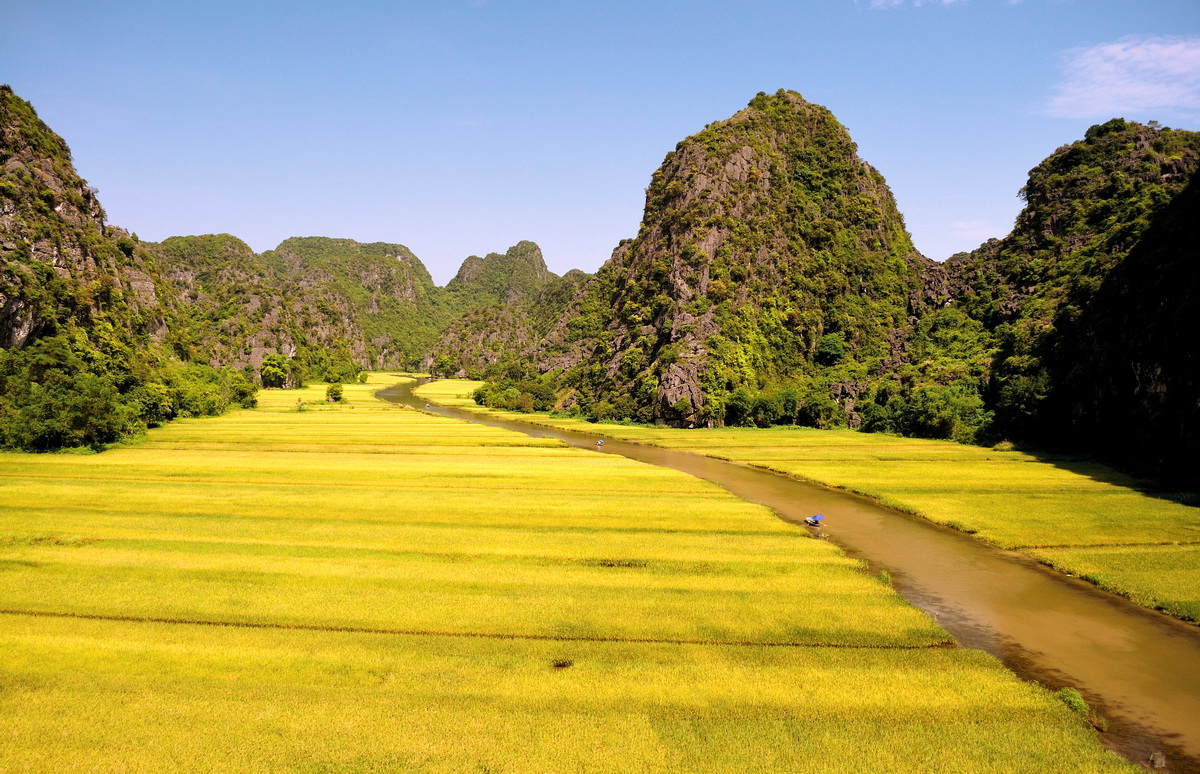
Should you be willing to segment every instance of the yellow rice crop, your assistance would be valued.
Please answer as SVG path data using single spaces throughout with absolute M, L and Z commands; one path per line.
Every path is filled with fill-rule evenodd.
M 802 479 L 865 494 L 887 504 L 972 533 L 996 545 L 1021 550 L 1065 572 L 1087 578 L 1146 606 L 1158 608 L 1187 620 L 1200 621 L 1200 564 L 1194 559 L 1200 547 L 1200 512 L 1195 508 L 1139 490 L 1134 479 L 1097 463 L 935 441 L 836 430 L 826 431 L 804 428 L 728 428 L 685 430 L 589 423 L 567 418 L 494 412 L 536 423 L 684 450 L 772 469 Z M 470 410 L 482 410 L 467 397 L 478 382 L 443 380 L 419 387 L 419 393 L 439 402 Z
M 371 397 L 383 379 L 346 386 L 347 405 L 324 404 L 324 387 L 263 393 L 260 408 L 211 419 L 180 421 L 103 455 L 0 455 L 0 771 L 763 771 L 1122 771 L 1126 765 L 1097 746 L 1091 731 L 1041 688 L 1023 684 L 982 653 L 940 648 L 946 633 L 840 552 L 717 488 L 676 472 L 393 407 Z

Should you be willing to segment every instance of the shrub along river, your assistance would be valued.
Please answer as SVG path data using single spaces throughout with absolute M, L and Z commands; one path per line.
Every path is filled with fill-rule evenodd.
M 831 490 L 747 466 L 690 453 L 608 439 L 599 447 L 594 435 L 537 426 L 425 403 L 412 395 L 411 383 L 380 391 L 380 398 L 446 416 L 518 431 L 685 472 L 720 485 L 741 498 L 773 509 L 782 519 L 799 524 L 813 513 L 825 513 L 823 535 L 877 571 L 887 570 L 896 589 L 912 603 L 935 617 L 962 645 L 989 652 L 1022 677 L 1052 687 L 1075 686 L 1109 723 L 1103 743 L 1136 762 L 1147 762 L 1155 752 L 1164 752 L 1169 772 L 1200 772 L 1200 629 L 1140 607 L 1082 581 L 1063 576 L 1013 552 L 996 549 L 953 530 L 848 493 Z

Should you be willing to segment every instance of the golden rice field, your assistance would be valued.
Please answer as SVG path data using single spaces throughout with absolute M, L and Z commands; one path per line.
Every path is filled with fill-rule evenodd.
M 1135 481 L 1103 465 L 937 441 L 838 430 L 826 431 L 807 428 L 728 428 L 685 430 L 591 423 L 542 415 L 512 415 L 523 420 L 699 453 L 774 470 L 799 478 L 868 495 L 884 503 L 971 533 L 992 544 L 1023 551 L 1057 569 L 1092 581 L 1148 607 L 1157 608 L 1186 620 L 1200 623 L 1200 509 L 1139 491 Z M 481 411 L 467 396 L 478 383 L 444 379 L 418 389 L 421 394 L 436 402 Z
M 665 469 L 391 406 L 371 394 L 397 377 L 374 375 L 369 385 L 346 387 L 348 406 L 322 405 L 323 387 L 261 393 L 260 407 L 217 418 L 180 421 L 96 456 L 0 454 L 0 770 L 39 772 L 569 772 L 1127 771 L 1130 765 L 1100 748 L 1091 729 L 1044 689 L 1020 681 L 983 653 L 943 647 L 948 637 L 936 624 L 831 546 L 710 484 Z

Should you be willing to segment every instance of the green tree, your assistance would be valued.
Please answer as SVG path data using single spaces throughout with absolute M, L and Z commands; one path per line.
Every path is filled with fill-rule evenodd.
M 444 353 L 437 355 L 430 369 L 431 375 L 435 377 L 448 377 L 452 375 L 457 371 L 457 367 L 453 359 Z
M 93 373 L 66 336 L 56 336 L 41 340 L 23 350 L 0 350 L 0 446 L 35 451 L 46 451 L 63 447 L 85 446 L 99 448 L 139 429 L 139 405 L 122 398 L 117 382 L 122 376 Z
M 281 388 L 287 385 L 289 369 L 289 362 L 287 357 L 278 353 L 272 353 L 265 356 L 260 367 L 260 377 L 263 386 L 269 388 Z
M 821 365 L 833 365 L 842 360 L 846 353 L 846 345 L 841 332 L 832 332 L 824 335 L 819 339 L 815 361 Z

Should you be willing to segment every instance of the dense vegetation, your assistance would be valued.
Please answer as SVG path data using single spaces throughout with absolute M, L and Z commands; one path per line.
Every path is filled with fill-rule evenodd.
M 166 335 L 167 321 L 175 315 L 180 302 L 169 283 L 159 276 L 152 256 L 131 235 L 107 225 L 94 191 L 75 173 L 67 144 L 40 121 L 30 105 L 2 86 L 0 94 L 0 310 L 0 447 L 40 451 L 73 446 L 97 448 L 176 417 L 219 414 L 231 405 L 253 406 L 256 388 L 244 373 L 178 358 Z
M 107 224 L 95 191 L 75 173 L 66 143 L 38 119 L 32 107 L 4 87 L 0 91 L 0 350 L 0 446 L 40 450 L 82 445 L 95 448 L 174 417 L 221 412 L 229 403 L 252 404 L 252 381 L 267 387 L 300 387 L 308 381 L 354 382 L 369 368 L 419 368 L 454 319 L 484 306 L 500 311 L 529 295 L 529 305 L 518 310 L 522 320 L 545 322 L 566 304 L 560 300 L 550 313 L 538 298 L 558 298 L 547 286 L 576 288 L 548 272 L 536 244 L 522 241 L 505 256 L 470 257 L 449 288 L 436 288 L 423 264 L 403 245 L 314 237 L 289 239 L 261 256 L 229 234 L 173 237 L 155 245 Z M 530 345 L 518 340 L 511 351 Z
M 317 326 L 340 325 L 359 328 L 364 355 L 353 351 L 354 359 L 361 367 L 388 368 L 417 366 L 441 333 L 457 313 L 457 306 L 435 285 L 423 264 L 403 245 L 381 243 L 363 244 L 351 240 L 311 237 L 289 239 L 262 256 L 273 268 L 280 281 L 289 281 L 316 298 L 317 309 L 324 318 Z
M 439 340 L 426 364 L 434 374 L 494 379 L 518 378 L 533 372 L 537 347 L 591 275 L 575 269 L 560 277 L 548 271 L 539 247 L 531 242 L 521 242 L 502 255 L 493 253 L 481 259 L 473 256 L 465 261 L 457 275 L 446 288 L 466 311 L 456 318 Z
M 1200 262 L 1195 261 L 1195 245 L 1200 237 L 1200 203 L 1195 172 L 1200 164 L 1200 134 L 1115 119 L 1090 128 L 1083 140 L 1061 148 L 1031 171 L 1022 193 L 1027 202 L 1010 235 L 947 263 L 957 306 L 988 329 L 994 354 L 985 397 L 996 413 L 995 432 L 1047 445 L 1083 448 L 1182 480 L 1200 470 L 1200 367 L 1197 293 L 1200 289 Z
M 538 245 L 525 240 L 503 254 L 467 257 L 455 278 L 444 288 L 436 287 L 422 263 L 403 245 L 314 237 L 287 239 L 274 250 L 259 255 L 230 235 L 167 238 L 162 244 L 148 246 L 189 303 L 170 335 L 189 353 L 215 363 L 259 368 L 269 354 L 287 354 L 292 375 L 281 386 L 296 386 L 306 380 L 352 381 L 366 368 L 428 369 L 445 373 L 497 375 L 496 363 L 519 359 L 551 325 L 588 275 L 574 270 L 561 279 L 547 270 Z
M 918 295 L 921 263 L 880 174 L 859 159 L 848 135 L 827 110 L 788 92 L 757 96 L 746 110 L 681 142 L 651 179 L 639 236 L 621 245 L 565 316 L 541 355 L 545 367 L 563 366 L 561 385 L 575 391 L 574 401 L 584 413 L 599 418 L 663 419 L 684 424 L 793 421 L 799 416 L 824 425 L 849 422 L 845 397 L 858 395 L 862 381 L 890 356 L 893 332 L 907 326 L 911 298 Z
M 747 109 L 681 142 L 651 179 L 640 234 L 622 245 L 566 310 L 538 353 L 536 368 L 511 368 L 478 395 L 486 405 L 509 408 L 541 404 L 546 374 L 557 391 L 554 406 L 591 418 L 698 425 L 849 427 L 914 436 L 991 443 L 1005 439 L 1053 448 L 1085 450 L 1194 488 L 1200 463 L 1197 296 L 1200 268 L 1190 247 L 1200 238 L 1195 172 L 1200 161 L 1200 134 L 1115 120 L 1091 128 L 1083 140 L 1061 148 L 1032 171 L 1022 194 L 1027 203 L 1010 235 L 938 265 L 915 253 L 882 176 L 858 158 L 847 134 L 828 111 L 789 92 L 756 96 Z
M 260 256 L 232 235 L 176 237 L 152 245 L 106 223 L 94 190 L 74 173 L 66 144 L 6 87 L 0 94 L 0 249 L 0 345 L 13 350 L 60 335 L 80 360 L 65 372 L 102 378 L 122 397 L 152 381 L 164 363 L 218 369 L 199 381 L 217 384 L 225 367 L 268 386 L 296 387 L 308 381 L 353 382 L 367 368 L 413 368 L 493 380 L 479 398 L 494 407 L 567 410 L 585 417 L 685 425 L 842 427 L 979 443 L 1005 440 L 1094 452 L 1157 475 L 1186 480 L 1200 465 L 1196 288 L 1200 269 L 1188 252 L 1198 235 L 1195 171 L 1200 161 L 1200 134 L 1115 119 L 1090 129 L 1083 140 L 1061 148 L 1029 173 L 1025 207 L 1010 235 L 938 265 L 916 253 L 883 177 L 860 158 L 848 134 L 828 110 L 787 91 L 756 96 L 745 110 L 682 141 L 653 175 L 638 236 L 621 243 L 595 277 L 576 271 L 557 278 L 531 241 L 465 263 L 446 288 L 436 287 L 421 262 L 403 245 L 311 237 L 290 239 Z M 18 409 L 34 395 L 21 381 L 30 369 L 9 355 L 7 427 L 29 421 Z M 58 438 L 112 437 L 113 427 Z M 141 414 L 122 428 L 159 421 Z

